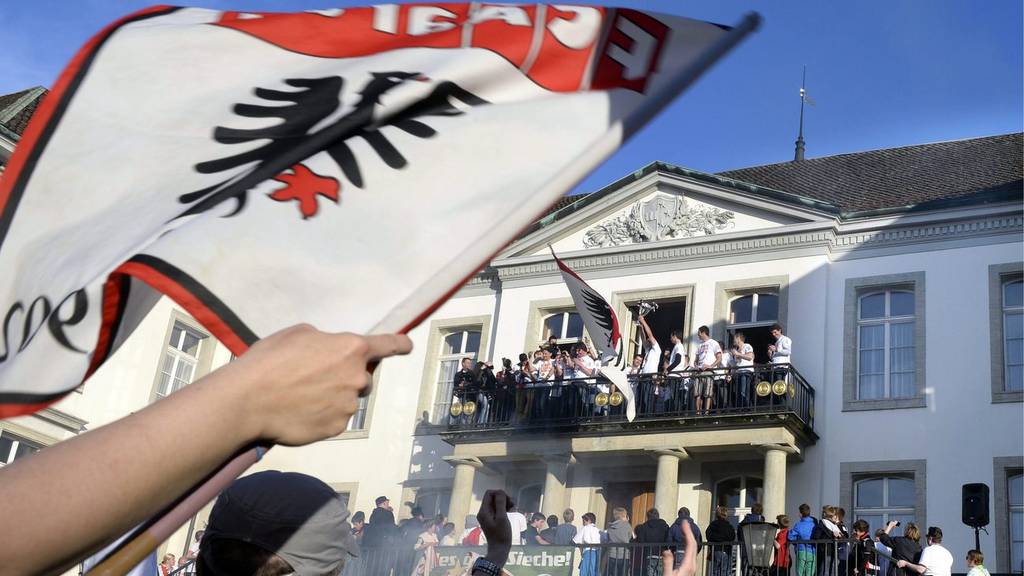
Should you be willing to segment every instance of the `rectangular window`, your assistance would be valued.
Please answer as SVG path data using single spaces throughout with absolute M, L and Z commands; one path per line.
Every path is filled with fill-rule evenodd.
M 1024 473 L 1018 469 L 1009 472 L 1007 479 L 1007 499 L 1008 507 L 1007 514 L 1010 525 L 1007 536 L 1009 542 L 1010 572 L 1021 573 L 1024 569 Z
M 1004 391 L 1011 392 L 1018 392 L 1024 390 L 1024 280 L 1018 276 L 1011 276 L 1002 283 L 1002 314 Z
M 924 394 L 925 372 L 925 276 L 923 272 L 908 273 L 862 278 L 846 279 L 843 379 L 843 410 L 865 410 L 925 407 L 927 403 Z
M 159 380 L 156 391 L 156 398 L 162 398 L 180 389 L 193 381 L 201 347 L 205 345 L 207 336 L 189 327 L 183 323 L 175 321 L 161 361 Z
M 6 431 L 0 432 L 0 466 L 9 464 L 20 458 L 29 456 L 37 452 L 43 447 L 42 445 L 31 441 Z
M 350 507 L 351 493 L 346 491 L 340 491 L 336 493 L 338 498 L 344 508 L 351 511 Z
M 872 400 L 888 398 L 910 398 L 915 394 L 915 324 L 913 292 L 904 290 L 884 290 L 863 295 L 859 298 L 858 321 L 859 338 L 858 389 L 858 400 Z
M 479 327 L 456 329 L 447 333 L 443 339 L 439 359 L 438 375 L 435 399 L 431 417 L 431 424 L 443 424 L 447 422 L 453 398 L 453 383 L 455 374 L 460 368 L 461 359 L 467 357 L 475 362 L 479 353 L 481 334 Z

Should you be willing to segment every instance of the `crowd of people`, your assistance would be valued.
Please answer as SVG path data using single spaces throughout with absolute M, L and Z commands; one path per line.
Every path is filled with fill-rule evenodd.
M 734 526 L 727 508 L 719 506 L 704 531 L 685 506 L 670 525 L 655 508 L 648 510 L 643 522 L 634 526 L 625 508 L 614 507 L 604 529 L 598 527 L 595 513 L 583 513 L 577 526 L 575 510 L 568 508 L 559 516 L 533 512 L 520 512 L 513 506 L 507 513 L 512 545 L 533 546 L 576 546 L 579 550 L 579 572 L 581 576 L 656 576 L 662 574 L 662 552 L 670 550 L 678 567 L 685 553 L 684 525 L 690 529 L 698 552 L 704 551 L 709 576 L 726 576 L 733 573 L 738 558 L 746 565 L 743 527 L 747 524 L 768 522 L 759 502 Z M 820 517 L 814 517 L 808 504 L 801 504 L 795 523 L 784 513 L 773 519 L 774 545 L 767 567 L 773 576 L 950 576 L 954 557 L 942 545 L 942 529 L 931 526 L 923 537 L 915 522 L 908 522 L 900 536 L 892 533 L 901 523 L 894 521 L 872 531 L 867 521 L 858 518 L 848 528 L 843 507 L 823 506 Z M 419 508 L 413 507 L 411 517 L 396 524 L 388 498 L 380 497 L 368 523 L 362 511 L 353 516 L 352 531 L 367 559 L 372 574 L 424 576 L 437 564 L 437 546 L 486 546 L 487 538 L 473 515 L 468 517 L 462 534 L 455 534 L 455 526 L 442 515 L 426 519 Z M 966 559 L 971 576 L 988 576 L 981 551 L 969 550 Z
M 517 362 L 505 357 L 497 371 L 491 362 L 462 358 L 460 369 L 454 374 L 451 423 L 524 423 L 622 413 L 624 407 L 614 385 L 599 375 L 601 359 L 589 340 L 565 346 L 552 337 L 536 350 L 519 354 Z M 755 352 L 742 331 L 732 335 L 731 347 L 712 339 L 707 325 L 698 329 L 698 344 L 691 362 L 680 330 L 670 333 L 672 348 L 664 351 L 644 317 L 640 316 L 638 322 L 644 334 L 644 351 L 635 355 L 627 371 L 639 414 L 691 411 L 698 415 L 707 414 L 715 407 L 752 407 L 759 401 L 755 389 L 757 381 L 787 381 L 793 343 L 778 323 L 770 328 L 774 341 L 765 351 L 770 361 L 769 366 L 754 366 Z M 471 404 L 472 410 L 462 408 Z

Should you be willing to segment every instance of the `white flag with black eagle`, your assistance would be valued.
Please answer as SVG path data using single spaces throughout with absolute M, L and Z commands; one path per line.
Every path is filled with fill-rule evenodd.
M 753 14 L 735 28 L 634 10 L 570 5 L 518 5 L 473 3 L 387 5 L 290 13 L 253 13 L 159 6 L 133 14 L 101 30 L 71 61 L 36 112 L 0 181 L 0 418 L 39 410 L 78 386 L 114 352 L 163 294 L 173 299 L 237 355 L 275 330 L 306 321 L 325 331 L 403 332 L 417 325 L 488 260 L 758 24 Z
M 599 372 L 609 379 L 624 399 L 627 418 L 631 423 L 634 419 L 636 412 L 633 389 L 624 371 L 623 344 L 618 318 L 610 304 L 594 289 L 556 255 L 553 248 L 548 246 L 560 271 L 578 312 L 598 354 L 600 363 Z

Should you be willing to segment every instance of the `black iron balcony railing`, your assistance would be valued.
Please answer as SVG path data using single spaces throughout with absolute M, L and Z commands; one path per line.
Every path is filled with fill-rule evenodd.
M 793 414 L 809 429 L 813 430 L 814 408 L 814 390 L 793 366 L 788 364 L 766 364 L 743 368 L 723 368 L 711 370 L 689 370 L 667 374 L 642 374 L 629 377 L 636 406 L 636 421 L 649 421 L 739 415 Z M 625 396 L 603 377 L 542 381 L 529 381 L 486 388 L 470 387 L 455 390 L 446 423 L 450 431 L 481 430 L 508 428 L 553 428 L 627 421 Z

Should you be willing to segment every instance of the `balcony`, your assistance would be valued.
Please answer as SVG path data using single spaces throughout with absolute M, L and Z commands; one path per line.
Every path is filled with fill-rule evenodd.
M 636 417 L 632 423 L 626 419 L 624 396 L 601 377 L 529 383 L 512 388 L 499 386 L 494 389 L 467 388 L 455 391 L 446 424 L 441 424 L 439 432 L 451 444 L 487 441 L 505 436 L 536 433 L 573 435 L 577 436 L 658 432 L 685 429 L 701 430 L 710 428 L 784 426 L 805 442 L 814 443 L 817 439 L 814 429 L 814 390 L 794 367 L 788 364 L 768 364 L 741 371 L 731 367 L 709 371 L 685 371 L 668 375 L 644 374 L 630 377 L 636 404 Z M 710 384 L 713 390 L 711 409 L 697 411 L 695 392 Z

